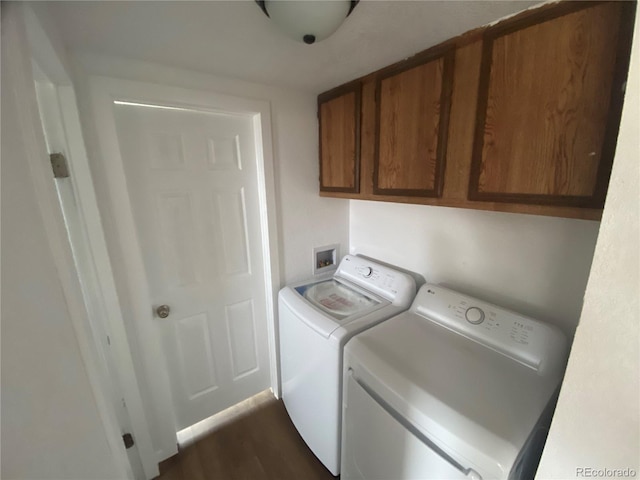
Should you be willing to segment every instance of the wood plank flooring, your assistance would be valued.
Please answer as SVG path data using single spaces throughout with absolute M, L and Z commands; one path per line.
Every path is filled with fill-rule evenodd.
M 218 480 L 336 480 L 331 474 L 313 454 L 306 445 L 289 419 L 282 401 L 272 397 L 263 401 L 218 427 L 206 436 L 185 448 L 181 448 L 177 455 L 161 463 L 159 480 Z

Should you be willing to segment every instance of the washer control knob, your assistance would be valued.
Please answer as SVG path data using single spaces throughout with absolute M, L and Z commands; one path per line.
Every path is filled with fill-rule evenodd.
M 372 276 L 373 270 L 371 267 L 361 267 L 359 270 L 363 277 L 368 278 Z
M 476 325 L 480 324 L 484 321 L 485 317 L 483 310 L 477 307 L 471 307 L 466 310 L 465 315 L 467 321 L 472 324 Z

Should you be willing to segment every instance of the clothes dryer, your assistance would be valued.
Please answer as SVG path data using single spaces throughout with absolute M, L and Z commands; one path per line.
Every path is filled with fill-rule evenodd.
M 469 479 L 533 479 L 545 440 L 566 361 L 567 349 L 565 337 L 558 328 L 440 286 L 427 284 L 422 286 L 410 309 L 352 338 L 345 347 L 342 471 L 341 480 L 408 479 L 434 480 Z

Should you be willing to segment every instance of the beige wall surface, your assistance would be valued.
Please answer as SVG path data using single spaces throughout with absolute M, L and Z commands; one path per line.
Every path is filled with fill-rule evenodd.
M 352 201 L 350 211 L 350 234 L 351 252 L 366 255 L 400 266 L 423 276 L 427 282 L 444 284 L 456 290 L 559 326 L 571 340 L 580 315 L 581 307 L 599 227 L 599 222 L 518 214 L 418 205 L 408 205 L 382 202 Z
M 2 27 L 1 188 L 2 230 L 1 279 L 2 283 L 1 394 L 1 478 L 6 479 L 117 479 L 122 477 L 111 451 L 83 360 L 44 225 L 27 159 L 24 116 L 30 102 L 35 106 L 35 88 L 25 84 L 17 85 L 20 76 L 16 73 L 30 63 L 19 6 L 2 4 Z
M 640 23 L 636 16 L 633 50 L 621 126 L 611 180 L 582 312 L 554 419 L 537 475 L 538 479 L 599 478 L 638 478 L 640 473 L 640 221 Z

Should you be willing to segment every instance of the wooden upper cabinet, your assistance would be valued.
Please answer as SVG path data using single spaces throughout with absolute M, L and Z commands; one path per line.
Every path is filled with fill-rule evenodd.
M 320 130 L 320 190 L 327 192 L 345 192 L 358 193 L 360 189 L 360 126 L 361 84 L 357 82 L 320 95 L 318 99 L 318 110 Z
M 629 62 L 636 7 L 636 1 L 563 1 L 525 11 L 492 25 L 473 30 L 319 96 L 321 195 L 327 196 L 447 206 L 590 219 L 600 219 L 615 153 Z
M 611 170 L 620 118 L 629 54 L 630 37 L 629 18 L 633 19 L 634 2 L 565 2 L 532 16 L 496 25 L 485 32 L 479 83 L 475 131 L 469 188 L 469 199 L 474 200 L 602 208 Z
M 442 190 L 452 83 L 454 51 L 452 47 L 424 58 L 419 58 L 383 72 L 376 79 L 376 126 L 373 181 L 373 193 L 377 195 L 390 195 L 440 197 Z

